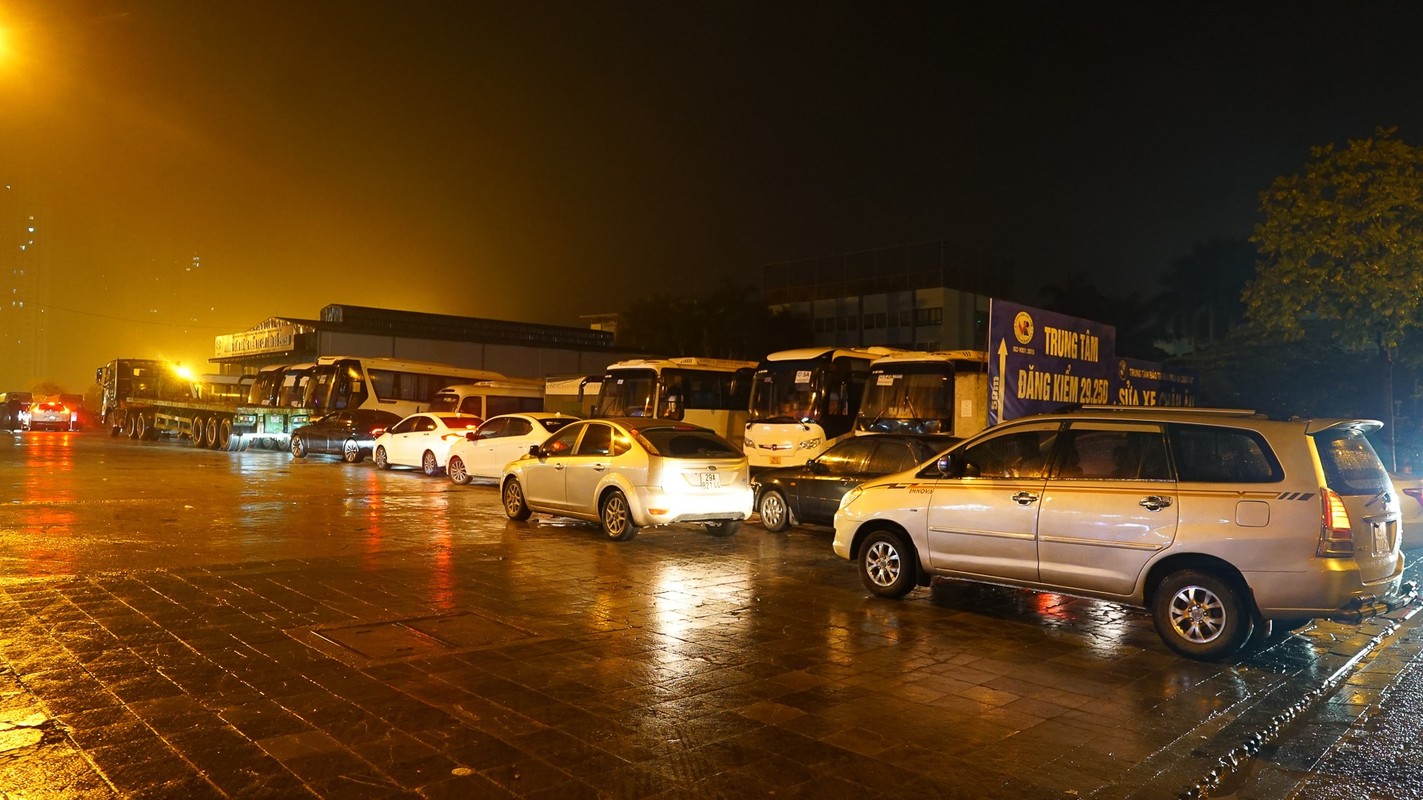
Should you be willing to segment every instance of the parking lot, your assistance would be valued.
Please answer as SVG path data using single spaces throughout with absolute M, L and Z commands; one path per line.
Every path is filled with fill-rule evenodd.
M 725 540 L 692 526 L 647 530 L 630 543 L 609 542 L 593 526 L 538 516 L 526 524 L 505 519 L 494 488 L 269 451 L 228 453 L 81 433 L 31 432 L 0 438 L 0 485 L 14 487 L 0 508 L 0 712 L 0 790 L 13 795 L 117 796 L 734 797 L 1172 797 L 1201 784 L 1220 762 L 1266 731 L 1244 796 L 1286 796 L 1301 776 L 1298 766 L 1334 743 L 1306 718 L 1328 712 L 1346 724 L 1372 701 L 1363 681 L 1371 660 L 1418 644 L 1403 616 L 1349 626 L 1321 622 L 1230 665 L 1191 662 L 1166 651 L 1143 612 L 1111 604 L 991 587 L 946 583 L 893 602 L 867 596 L 852 566 L 831 554 L 828 528 L 769 533 L 753 523 Z

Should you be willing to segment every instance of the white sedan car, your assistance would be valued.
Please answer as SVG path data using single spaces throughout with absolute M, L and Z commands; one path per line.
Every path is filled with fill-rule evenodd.
M 483 421 L 479 417 L 451 412 L 428 412 L 411 415 L 394 424 L 375 440 L 373 455 L 376 466 L 381 469 L 388 469 L 393 466 L 419 467 L 427 475 L 434 476 L 444 469 L 449 448 L 456 442 L 464 439 L 466 433 L 475 430 Z
M 752 513 L 753 501 L 747 459 L 741 450 L 707 428 L 656 418 L 613 418 L 581 421 L 566 425 L 540 446 L 505 467 L 500 493 L 506 515 L 515 521 L 526 520 L 533 511 L 599 522 L 608 537 L 619 542 L 633 538 L 641 527 L 687 522 L 702 523 L 713 536 L 731 536 Z
M 531 446 L 541 444 L 567 424 L 578 421 L 578 417 L 549 412 L 507 413 L 490 418 L 475 430 L 466 434 L 465 439 L 453 443 L 448 452 L 446 473 L 454 483 L 464 485 L 475 479 L 498 481 L 508 463 L 528 453 Z

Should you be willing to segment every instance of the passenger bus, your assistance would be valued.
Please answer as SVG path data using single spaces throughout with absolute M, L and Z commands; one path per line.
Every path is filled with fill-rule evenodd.
M 965 438 L 986 428 L 988 399 L 987 352 L 972 350 L 929 352 L 903 352 L 883 356 L 872 363 L 855 424 L 856 434 L 888 432 Z
M 744 434 L 750 383 L 756 364 L 750 361 L 681 357 L 668 359 L 634 359 L 611 364 L 604 372 L 593 417 L 640 416 L 679 420 L 707 428 L 737 444 Z
M 797 349 L 772 353 L 762 360 L 755 373 L 751 393 L 743 446 L 752 469 L 800 465 L 823 452 L 833 443 L 851 434 L 872 361 L 895 351 L 885 348 L 847 349 L 830 347 Z
M 544 397 L 543 382 L 533 379 L 507 379 L 503 380 L 458 384 L 445 387 L 436 392 L 429 410 L 453 412 L 485 419 L 503 414 L 540 411 L 544 411 Z
M 247 404 L 239 407 L 233 421 L 233 433 L 244 447 L 254 443 L 285 450 L 293 429 L 335 410 L 365 408 L 384 410 L 402 417 L 429 409 L 437 391 L 447 386 L 505 379 L 501 373 L 437 363 L 376 357 L 322 356 L 313 363 L 266 370 L 259 374 L 250 388 Z

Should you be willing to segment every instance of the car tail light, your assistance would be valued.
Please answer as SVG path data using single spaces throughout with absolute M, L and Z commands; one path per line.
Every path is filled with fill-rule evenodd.
M 1321 491 L 1323 526 L 1320 542 L 1316 552 L 1319 557 L 1348 557 L 1353 555 L 1354 551 L 1352 524 L 1347 510 L 1341 497 L 1332 489 L 1325 488 Z
M 1422 506 L 1423 506 L 1423 488 L 1404 488 L 1402 493 L 1412 498 Z
M 460 440 L 464 438 L 463 435 L 459 434 L 448 433 L 440 435 L 441 440 L 447 442 L 452 442 Z

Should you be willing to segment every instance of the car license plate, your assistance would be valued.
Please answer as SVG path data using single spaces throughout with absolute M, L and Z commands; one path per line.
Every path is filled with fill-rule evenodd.
M 699 474 L 701 488 L 706 489 L 719 489 L 721 485 L 719 473 L 709 472 Z
M 1374 552 L 1378 555 L 1389 551 L 1389 547 L 1387 539 L 1385 525 L 1373 524 L 1374 544 Z
M 779 456 L 771 456 L 769 460 L 771 465 L 778 465 L 782 463 L 782 458 Z

